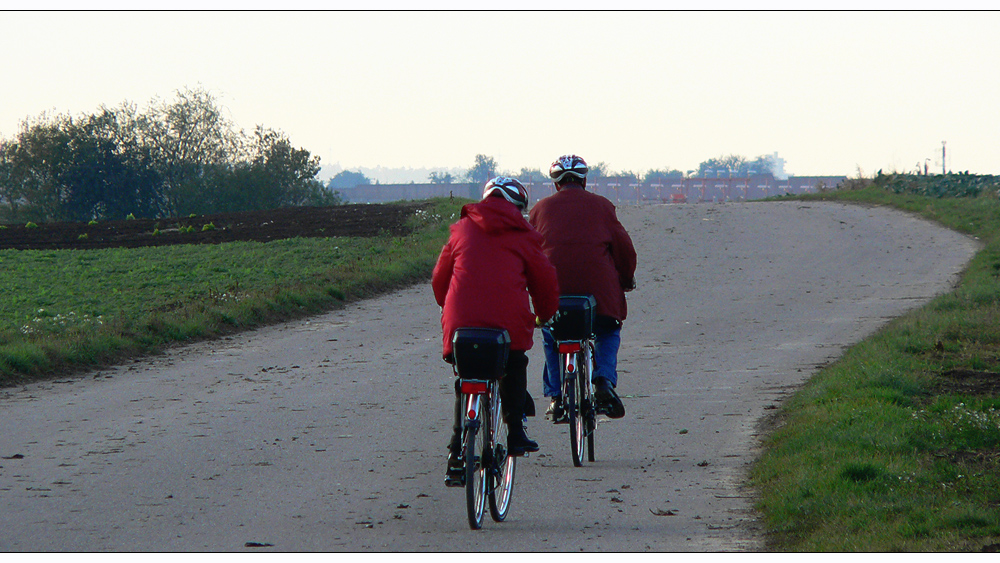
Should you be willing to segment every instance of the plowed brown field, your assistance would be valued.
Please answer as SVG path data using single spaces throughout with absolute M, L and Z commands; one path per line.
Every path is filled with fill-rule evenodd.
M 213 244 L 235 241 L 268 241 L 296 237 L 329 237 L 338 236 L 371 237 L 384 232 L 396 236 L 406 235 L 411 231 L 405 222 L 426 203 L 403 203 L 398 204 L 347 205 L 327 207 L 302 207 L 238 213 L 227 213 L 180 218 L 104 221 L 94 224 L 71 222 L 42 223 L 34 227 L 9 224 L 0 229 L 0 249 L 84 249 L 152 246 L 182 244 Z

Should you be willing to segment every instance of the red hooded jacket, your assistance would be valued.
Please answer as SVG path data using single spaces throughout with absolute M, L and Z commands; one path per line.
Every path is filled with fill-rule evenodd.
M 627 315 L 627 306 L 624 289 L 633 287 L 637 258 L 631 238 L 618 220 L 614 204 L 602 196 L 586 191 L 582 186 L 570 184 L 535 204 L 530 212 L 529 221 L 545 239 L 543 250 L 557 270 L 559 285 L 563 294 L 593 295 L 597 303 L 597 314 L 624 321 Z
M 432 285 L 437 303 L 442 306 L 443 354 L 445 358 L 451 356 L 453 332 L 458 328 L 467 327 L 503 328 L 507 330 L 511 339 L 510 349 L 524 351 L 531 349 L 536 315 L 543 320 L 551 318 L 558 309 L 559 293 L 555 269 L 542 252 L 542 237 L 529 225 L 515 205 L 499 197 L 489 197 L 482 201 L 464 206 L 459 221 L 452 225 L 450 239 L 443 248 L 433 272 Z M 529 295 L 534 308 L 534 313 L 529 304 Z

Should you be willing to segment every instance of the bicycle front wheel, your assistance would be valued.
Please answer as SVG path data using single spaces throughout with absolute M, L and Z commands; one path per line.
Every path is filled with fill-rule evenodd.
M 584 411 L 585 430 L 587 445 L 587 453 L 588 461 L 595 462 L 595 445 L 594 445 L 596 425 L 596 404 L 592 390 L 591 380 L 592 380 L 593 365 L 592 348 L 588 345 L 583 356 L 583 367 L 580 374 L 581 388 L 585 392 L 581 393 L 584 398 L 582 402 Z
M 497 522 L 503 521 L 508 514 L 513 487 L 516 463 L 516 457 L 508 455 L 507 444 L 508 426 L 503 420 L 500 397 L 498 392 L 494 392 L 492 396 L 492 423 L 490 431 L 492 438 L 489 445 L 494 453 L 491 461 L 489 494 L 488 494 L 490 513 L 493 520 Z M 522 421 L 516 421 L 519 425 Z
M 485 509 L 487 482 L 486 473 L 483 463 L 483 456 L 485 440 L 485 431 L 477 421 L 470 421 L 466 426 L 464 453 L 466 476 L 466 494 L 468 521 L 471 529 L 481 529 Z

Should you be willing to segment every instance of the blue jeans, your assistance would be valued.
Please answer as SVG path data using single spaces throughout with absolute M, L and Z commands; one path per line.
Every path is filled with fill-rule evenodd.
M 617 355 L 620 345 L 620 327 L 610 331 L 596 334 L 594 346 L 594 372 L 592 376 L 592 381 L 602 377 L 607 379 L 613 387 L 617 385 Z M 550 329 L 542 328 L 543 344 L 546 360 L 543 373 L 543 392 L 546 397 L 561 396 L 561 369 L 559 355 Z

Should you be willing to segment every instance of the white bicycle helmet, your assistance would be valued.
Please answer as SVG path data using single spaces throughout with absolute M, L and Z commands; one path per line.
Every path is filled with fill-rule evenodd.
M 568 177 L 574 177 L 578 179 L 585 179 L 589 169 L 586 162 L 580 157 L 576 155 L 563 155 L 551 164 L 549 174 L 552 179 L 557 183 L 561 183 Z
M 490 196 L 493 192 L 497 192 L 507 200 L 515 205 L 521 210 L 526 209 L 528 204 L 528 196 L 527 191 L 523 185 L 516 179 L 502 176 L 498 176 L 488 181 L 484 188 L 483 195 L 483 199 Z

